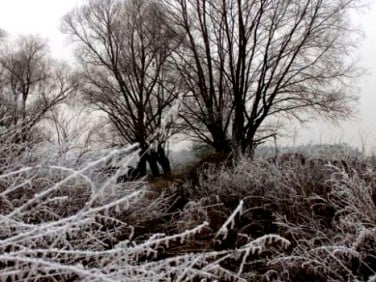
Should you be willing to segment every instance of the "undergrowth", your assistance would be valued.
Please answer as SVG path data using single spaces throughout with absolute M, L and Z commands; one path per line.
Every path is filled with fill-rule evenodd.
M 100 175 L 100 167 L 109 163 L 114 156 L 136 154 L 135 147 L 112 152 L 96 160 L 92 159 L 69 167 L 24 156 L 26 151 L 10 157 L 9 152 L 2 154 L 2 171 L 0 178 L 0 279 L 4 281 L 376 281 L 376 209 L 375 204 L 376 166 L 373 160 L 311 158 L 297 154 L 284 155 L 276 159 L 258 158 L 252 161 L 245 158 L 235 163 L 228 161 L 202 165 L 176 179 L 151 183 L 146 180 L 116 183 L 118 175 L 108 176 Z

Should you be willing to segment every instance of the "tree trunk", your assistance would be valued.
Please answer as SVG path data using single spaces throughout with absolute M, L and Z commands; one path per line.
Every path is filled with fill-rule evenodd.
M 214 142 L 213 146 L 216 152 L 222 154 L 222 153 L 226 154 L 230 154 L 232 149 L 229 141 L 225 139 L 219 139 L 217 138 Z
M 246 138 L 246 140 L 243 145 L 241 149 L 243 154 L 246 154 L 252 158 L 253 158 L 255 148 L 254 137 L 255 139 L 256 129 L 253 128 L 248 131 Z
M 232 133 L 233 139 L 233 145 L 235 150 L 238 151 L 243 151 L 246 142 L 245 142 L 244 121 L 244 110 L 245 112 L 244 105 L 244 101 L 243 101 L 239 98 L 240 94 L 236 92 L 235 99 L 235 104 L 234 121 Z
M 158 160 L 158 154 L 155 152 L 153 151 L 148 153 L 148 161 L 151 172 L 153 177 L 159 177 L 160 175 L 160 173 L 157 162 Z
M 230 153 L 231 151 L 231 145 L 221 125 L 217 123 L 218 124 L 213 124 L 209 126 L 208 127 L 208 128 L 213 139 L 213 143 L 211 144 L 217 153 Z
M 146 174 L 146 168 L 147 158 L 146 154 L 141 152 L 140 155 L 140 159 L 137 165 L 137 168 L 139 172 L 140 176 L 140 177 L 144 177 Z
M 140 176 L 141 177 L 145 176 L 147 173 L 147 165 L 148 163 L 152 176 L 153 177 L 160 177 L 162 174 L 158 165 L 158 163 L 161 167 L 163 171 L 163 176 L 167 177 L 171 175 L 171 169 L 170 162 L 165 152 L 164 148 L 160 145 L 157 151 L 147 151 L 145 152 L 140 154 L 140 160 L 137 166 Z
M 169 177 L 171 174 L 171 169 L 170 162 L 165 152 L 165 150 L 160 144 L 158 147 L 158 162 L 161 166 L 163 170 L 163 174 L 165 177 Z

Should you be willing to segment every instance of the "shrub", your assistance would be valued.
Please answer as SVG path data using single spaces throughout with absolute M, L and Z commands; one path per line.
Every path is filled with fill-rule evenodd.
M 117 154 L 129 155 L 135 148 L 127 148 L 71 167 L 52 165 L 38 165 L 29 161 L 16 165 L 8 159 L 0 177 L 0 274 L 1 280 L 50 281 L 194 281 L 201 279 L 227 281 L 373 281 L 376 273 L 376 209 L 374 198 L 376 166 L 372 160 L 310 158 L 292 154 L 276 160 L 258 158 L 251 162 L 245 158 L 237 162 L 204 162 L 195 168 L 195 185 L 186 175 L 180 178 L 145 180 L 116 183 L 116 174 L 107 178 L 97 174 L 98 168 Z M 25 160 L 22 152 L 17 160 Z
M 206 218 L 212 229 L 216 228 L 216 222 L 223 222 L 239 201 L 244 200 L 244 214 L 240 217 L 226 242 L 227 247 L 237 249 L 244 241 L 243 237 L 253 240 L 270 233 L 275 233 L 291 241 L 289 252 L 274 256 L 258 257 L 248 262 L 248 269 L 253 276 L 265 279 L 279 279 L 283 281 L 331 281 L 366 280 L 376 272 L 376 247 L 375 243 L 376 211 L 373 193 L 376 168 L 373 163 L 367 160 L 345 159 L 341 160 L 305 157 L 299 154 L 289 154 L 272 161 L 257 159 L 252 162 L 245 158 L 232 167 L 224 166 L 220 167 L 210 166 L 203 171 L 196 186 L 185 183 L 189 200 L 187 205 L 192 211 L 187 219 L 192 218 L 194 214 Z M 181 214 L 187 214 L 185 210 Z
M 32 165 L 15 168 L 9 166 L 1 176 L 0 205 L 0 276 L 2 280 L 45 281 L 164 281 L 172 280 L 187 281 L 198 278 L 211 280 L 218 279 L 228 279 L 246 281 L 242 277 L 248 257 L 257 254 L 275 246 L 281 250 L 290 244 L 287 240 L 277 235 L 268 235 L 253 241 L 247 241 L 238 249 L 216 249 L 207 245 L 208 241 L 225 241 L 242 211 L 242 201 L 220 225 L 217 232 L 211 232 L 206 217 L 189 218 L 190 224 L 182 225 L 175 219 L 176 212 L 169 216 L 171 196 L 148 188 L 146 182 L 139 181 L 120 184 L 116 182 L 116 175 L 107 179 L 98 179 L 95 175 L 96 167 L 111 158 L 111 154 L 101 159 L 89 162 L 82 166 L 70 168 L 50 165 Z M 222 263 L 235 261 L 240 264 L 233 269 Z

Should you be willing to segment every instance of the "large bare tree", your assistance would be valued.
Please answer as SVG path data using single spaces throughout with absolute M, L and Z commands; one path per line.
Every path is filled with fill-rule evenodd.
M 77 56 L 83 69 L 84 85 L 82 92 L 86 101 L 95 108 L 106 113 L 111 123 L 116 129 L 124 143 L 139 143 L 141 150 L 141 158 L 138 167 L 142 176 L 146 171 L 146 163 L 148 163 L 154 176 L 160 175 L 158 164 L 162 167 L 164 174 L 170 174 L 170 164 L 165 152 L 164 144 L 167 138 L 159 138 L 155 147 L 150 150 L 150 144 L 156 140 L 151 140 L 161 126 L 164 113 L 171 107 L 177 95 L 177 81 L 171 70 L 169 59 L 171 53 L 179 44 L 178 36 L 170 26 L 166 25 L 164 18 L 164 9 L 161 4 L 151 0 L 126 1 L 122 0 L 90 0 L 84 5 L 72 11 L 64 17 L 62 27 L 63 32 L 71 36 L 77 44 Z M 165 130 L 169 131 L 171 126 L 164 126 Z M 159 136 L 168 137 L 170 132 Z
M 309 118 L 313 113 L 336 119 L 347 116 L 351 111 L 351 103 L 355 100 L 348 88 L 349 79 L 355 72 L 347 55 L 353 48 L 354 33 L 349 22 L 349 12 L 360 2 L 356 0 L 179 0 L 164 1 L 170 3 L 169 16 L 172 25 L 183 29 L 185 33 L 185 42 L 175 54 L 176 66 L 188 91 L 183 118 L 195 137 L 211 145 L 218 151 L 228 151 L 235 149 L 244 152 L 253 150 L 255 144 L 272 135 L 275 131 L 268 131 L 266 126 L 270 121 L 284 117 L 303 119 Z
M 0 64 L 2 72 L 2 87 L 0 95 L 1 102 L 0 107 L 2 132 L 13 136 L 12 141 L 18 143 L 22 143 L 30 140 L 33 134 L 33 129 L 45 116 L 47 112 L 66 99 L 68 95 L 76 90 L 78 81 L 71 76 L 67 66 L 50 59 L 48 52 L 48 47 L 43 40 L 36 36 L 21 36 L 17 41 L 4 51 L 0 59 Z

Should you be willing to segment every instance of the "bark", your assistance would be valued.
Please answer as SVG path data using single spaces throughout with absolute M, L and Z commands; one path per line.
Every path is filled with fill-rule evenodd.
M 171 175 L 171 169 L 170 162 L 166 154 L 164 149 L 160 146 L 157 151 L 149 151 L 142 154 L 139 162 L 137 168 L 139 171 L 140 177 L 146 176 L 147 172 L 147 165 L 149 166 L 152 177 L 158 177 L 162 176 L 167 177 Z M 162 170 L 161 172 L 160 168 L 161 166 Z
M 159 177 L 161 175 L 159 170 L 158 163 L 158 154 L 155 152 L 153 151 L 148 153 L 148 163 L 153 177 Z
M 165 152 L 165 149 L 161 146 L 159 146 L 158 149 L 158 162 L 161 166 L 163 170 L 163 174 L 165 177 L 169 177 L 171 174 L 171 169 L 170 162 Z

